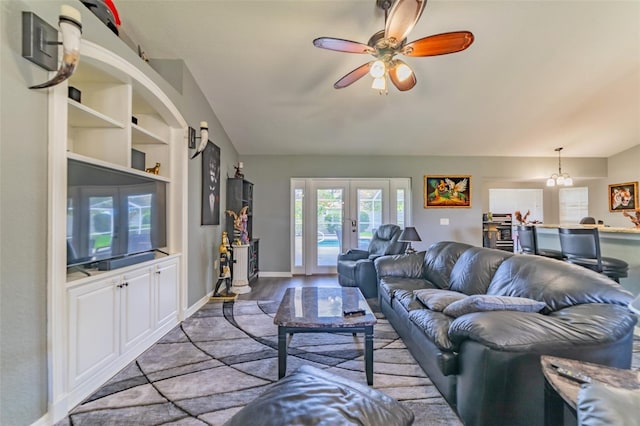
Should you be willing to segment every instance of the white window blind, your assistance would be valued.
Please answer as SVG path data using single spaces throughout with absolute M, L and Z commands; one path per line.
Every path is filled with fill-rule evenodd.
M 560 224 L 577 224 L 583 217 L 588 216 L 588 187 L 573 187 L 569 188 L 559 188 L 559 218 Z

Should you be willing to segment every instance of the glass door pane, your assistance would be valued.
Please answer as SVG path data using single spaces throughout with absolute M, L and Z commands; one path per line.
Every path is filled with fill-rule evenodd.
M 350 232 L 348 236 L 349 244 L 347 248 L 358 248 L 364 250 L 368 249 L 373 234 L 379 226 L 386 223 L 390 223 L 389 210 L 389 184 L 388 180 L 375 180 L 354 180 L 349 182 L 351 197 L 351 202 L 350 209 L 347 213 L 347 220 L 350 225 Z
M 382 215 L 382 191 L 381 187 L 376 189 L 356 189 L 358 222 L 357 229 L 358 248 L 366 250 L 377 227 L 384 223 Z
M 304 226 L 303 228 L 304 220 L 304 189 L 300 188 L 295 188 L 294 191 L 294 264 L 294 268 L 301 268 L 304 266 L 303 259 L 303 248 Z
M 395 208 L 396 214 L 396 224 L 404 229 L 405 225 L 406 206 L 405 199 L 405 195 L 406 189 L 396 189 L 396 204 Z
M 341 239 L 343 216 L 343 209 L 345 192 L 344 188 L 331 188 L 317 189 L 316 196 L 316 259 L 316 266 L 321 267 L 331 267 L 335 268 L 337 256 L 341 251 Z

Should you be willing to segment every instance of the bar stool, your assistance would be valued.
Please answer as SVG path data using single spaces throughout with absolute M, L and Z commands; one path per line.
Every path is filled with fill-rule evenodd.
M 629 264 L 621 259 L 601 256 L 601 252 L 598 228 L 559 228 L 559 235 L 562 254 L 568 262 L 582 266 L 600 273 L 618 282 L 620 278 L 628 277 Z
M 548 249 L 540 249 L 538 246 L 537 234 L 535 226 L 531 225 L 518 225 L 517 227 L 519 244 L 524 254 L 532 254 L 557 259 L 562 259 L 563 257 L 560 251 Z

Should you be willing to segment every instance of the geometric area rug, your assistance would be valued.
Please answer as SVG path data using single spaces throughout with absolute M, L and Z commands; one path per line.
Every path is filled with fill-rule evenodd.
M 212 301 L 176 327 L 93 394 L 70 412 L 69 416 L 55 425 L 167 425 L 186 426 L 221 425 L 248 403 L 267 390 L 277 379 L 277 328 L 272 322 L 280 302 L 242 301 Z M 382 314 L 376 313 L 378 321 L 374 329 L 374 387 L 399 401 L 414 412 L 416 426 L 457 426 L 462 424 L 408 351 L 401 340 Z M 302 365 L 311 365 L 366 385 L 364 366 L 364 335 L 347 333 L 300 333 L 290 339 L 287 362 L 288 374 Z

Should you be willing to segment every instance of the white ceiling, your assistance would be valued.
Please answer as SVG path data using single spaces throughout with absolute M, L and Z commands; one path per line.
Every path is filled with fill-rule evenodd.
M 160 1 L 116 0 L 124 32 L 152 58 L 184 60 L 240 155 L 275 154 L 538 156 L 556 156 L 554 148 L 564 146 L 563 157 L 608 157 L 640 143 L 640 0 L 625 1 L 603 0 L 537 0 L 431 0 L 407 41 L 443 32 L 469 30 L 475 35 L 475 41 L 466 51 L 444 56 L 404 59 L 416 72 L 418 83 L 410 92 L 399 92 L 393 86 L 385 97 L 370 88 L 371 79 L 368 75 L 345 89 L 333 90 L 334 82 L 372 57 L 314 48 L 312 39 L 326 35 L 366 43 L 371 35 L 384 27 L 384 13 L 375 7 L 375 0 L 164 0 Z

